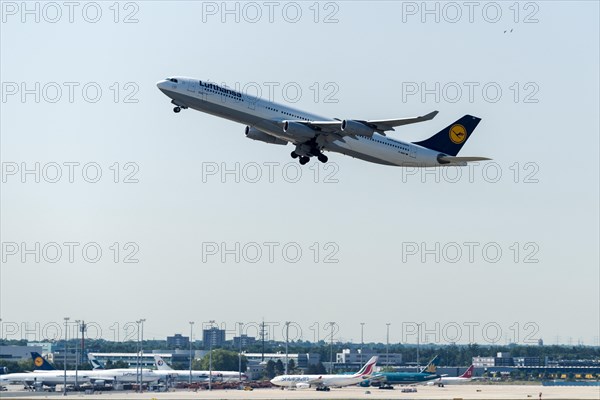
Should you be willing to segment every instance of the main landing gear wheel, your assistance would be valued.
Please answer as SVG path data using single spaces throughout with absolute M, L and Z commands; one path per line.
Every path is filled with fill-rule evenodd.
M 323 163 L 326 163 L 328 161 L 328 157 L 327 156 L 323 154 L 319 154 L 318 156 L 318 160 Z
M 301 156 L 299 161 L 301 165 L 305 165 L 306 164 L 309 162 L 310 158 L 306 156 Z
M 294 151 L 292 151 L 291 154 L 290 154 L 293 159 L 295 159 L 299 157 L 299 155 Z
M 173 110 L 175 113 L 179 113 L 181 110 L 182 109 L 178 106 L 177 106 L 173 108 Z

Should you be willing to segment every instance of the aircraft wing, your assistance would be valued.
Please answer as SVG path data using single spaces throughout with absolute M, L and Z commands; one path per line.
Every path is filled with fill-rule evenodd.
M 304 382 L 307 384 L 312 385 L 318 385 L 323 383 L 324 381 L 325 380 L 321 377 L 313 379 L 312 379 L 308 381 Z
M 364 125 L 382 134 L 386 131 L 394 130 L 394 127 L 421 122 L 433 119 L 438 113 L 437 110 L 423 116 L 407 118 L 395 119 L 365 120 L 351 120 Z M 289 120 L 287 121 L 305 125 L 317 131 L 335 134 L 339 136 L 353 136 L 353 134 L 347 134 L 342 129 L 342 125 L 343 121 L 339 120 L 327 121 L 315 121 L 293 120 Z
M 394 127 L 426 121 L 433 119 L 438 113 L 438 111 L 434 111 L 430 113 L 423 116 L 409 118 L 395 119 L 376 120 L 372 120 L 364 121 L 367 125 L 372 126 L 381 131 L 393 130 Z

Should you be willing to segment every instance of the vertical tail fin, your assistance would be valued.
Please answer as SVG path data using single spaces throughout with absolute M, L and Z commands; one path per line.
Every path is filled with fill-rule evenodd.
M 162 358 L 161 356 L 157 355 L 154 356 L 155 362 L 155 366 L 157 369 L 158 370 L 172 370 L 172 368 L 166 364 L 166 363 Z
M 437 359 L 437 355 L 419 372 L 424 373 L 436 374 L 437 370 L 435 360 Z
M 481 119 L 477 117 L 469 115 L 466 115 L 461 118 L 426 140 L 418 142 L 414 142 L 414 144 L 436 151 L 452 156 L 456 156 L 462 147 L 466 142 L 477 126 Z
M 52 365 L 38 353 L 36 352 L 31 352 L 31 354 L 34 364 L 34 370 L 46 370 L 44 371 L 56 370 L 56 368 Z
M 88 353 L 88 359 L 92 365 L 93 369 L 96 370 L 101 369 L 105 369 L 103 365 L 95 358 L 95 356 L 90 353 Z
M 373 356 L 358 372 L 353 375 L 357 377 L 362 376 L 370 376 L 374 371 L 378 358 L 377 356 Z
M 474 367 L 472 364 L 462 375 L 459 376 L 462 378 L 472 378 Z

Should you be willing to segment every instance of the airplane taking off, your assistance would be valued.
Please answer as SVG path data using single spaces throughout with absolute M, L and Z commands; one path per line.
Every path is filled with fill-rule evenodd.
M 426 140 L 412 143 L 388 138 L 385 133 L 399 126 L 431 120 L 438 114 L 437 110 L 421 117 L 392 119 L 370 120 L 337 119 L 323 117 L 262 99 L 205 81 L 183 77 L 170 77 L 157 83 L 157 87 L 167 96 L 172 99 L 171 103 L 175 105 L 174 112 L 178 113 L 183 109 L 190 108 L 247 125 L 245 129 L 246 137 L 271 144 L 286 145 L 291 142 L 296 148 L 291 153 L 292 158 L 298 158 L 301 165 L 307 164 L 313 155 L 321 162 L 326 163 L 329 159 L 322 151 L 335 152 L 375 163 L 387 165 L 420 167 L 465 166 L 468 162 L 490 160 L 484 157 L 457 157 L 458 153 L 471 135 L 481 119 L 470 115 L 464 116 Z
M 174 379 L 178 381 L 189 381 L 190 375 L 190 370 L 175 370 L 166 364 L 166 363 L 159 354 L 154 356 L 156 369 L 153 373 Z M 212 371 L 212 377 L 213 381 L 217 380 L 225 382 L 238 381 L 243 381 L 248 379 L 246 374 L 242 373 L 240 378 L 240 372 L 230 371 Z M 208 382 L 210 371 L 192 370 L 191 375 L 193 382 Z
M 343 387 L 357 384 L 369 378 L 374 371 L 378 356 L 374 356 L 356 373 L 351 375 L 343 374 L 306 375 L 281 375 L 274 378 L 269 382 L 277 386 L 299 388 L 309 388 L 314 385 L 317 391 L 329 391 L 331 387 Z
M 464 383 L 469 382 L 473 379 L 472 375 L 473 375 L 474 366 L 472 364 L 463 374 L 457 377 L 451 377 L 443 376 L 433 381 L 427 382 L 427 385 L 434 385 L 439 387 L 443 387 L 448 384 L 460 384 Z

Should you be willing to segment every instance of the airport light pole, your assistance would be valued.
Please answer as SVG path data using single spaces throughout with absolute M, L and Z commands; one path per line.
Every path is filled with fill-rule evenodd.
M 361 365 L 362 367 L 363 360 L 363 356 L 364 338 L 364 327 L 365 323 L 363 322 L 361 322 L 361 337 L 360 360 Z
M 84 321 L 82 319 L 80 327 L 81 337 L 81 357 L 79 361 L 82 363 L 83 363 L 85 347 L 85 340 L 84 336 L 86 328 L 86 325 Z
M 285 375 L 289 374 L 288 373 L 288 368 L 289 362 L 288 357 L 288 351 L 289 333 L 289 329 L 290 321 L 286 321 L 285 323 L 286 329 L 286 339 L 285 350 L 286 354 L 285 361 Z
M 334 328 L 335 322 L 329 322 L 329 324 L 331 328 L 330 349 L 330 373 L 333 374 L 333 344 Z
M 215 320 L 210 320 L 209 323 L 210 323 L 210 327 L 209 332 L 210 332 L 209 343 L 209 391 L 212 391 L 212 345 L 213 331 L 212 329 L 215 322 Z
M 76 349 L 75 356 L 76 360 L 75 361 L 75 387 L 77 390 L 78 386 L 78 373 L 79 353 L 79 345 L 77 340 L 76 341 L 76 346 L 75 344 Z M 80 320 L 75 320 L 78 330 L 81 322 Z M 76 339 L 77 339 L 77 335 L 76 334 Z
M 66 376 L 67 376 L 66 370 L 67 371 L 67 351 L 68 329 L 68 322 L 70 318 L 68 317 L 64 317 L 65 325 L 65 336 L 64 351 L 64 355 L 63 360 L 64 364 L 63 389 L 63 396 L 66 396 L 67 393 L 66 388 L 67 390 L 66 384 L 67 380 Z
M 389 368 L 389 331 L 390 323 L 386 323 L 387 330 L 386 339 L 386 363 Z
M 191 386 L 192 382 L 192 358 L 193 360 L 192 351 L 192 347 L 193 329 L 194 321 L 189 321 L 190 327 L 189 349 L 189 383 Z
M 139 390 L 140 383 L 139 379 L 139 375 L 140 357 L 139 358 L 140 352 L 140 342 L 139 344 L 140 338 L 140 326 L 141 320 L 140 320 L 135 321 L 135 322 L 137 326 L 137 332 L 136 353 L 136 380 L 137 390 Z
M 141 331 L 140 352 L 140 393 L 144 392 L 143 391 L 143 340 L 143 332 L 145 319 L 140 319 L 141 325 Z
M 241 372 L 242 366 L 242 342 L 243 322 L 238 322 L 239 324 L 239 348 L 238 359 L 239 379 L 240 384 L 241 386 L 242 378 L 242 370 Z
M 416 352 L 417 359 L 417 372 L 421 371 L 420 370 L 420 360 L 419 356 L 420 340 L 420 324 L 421 323 L 417 324 L 417 354 Z

